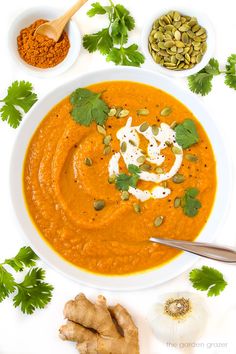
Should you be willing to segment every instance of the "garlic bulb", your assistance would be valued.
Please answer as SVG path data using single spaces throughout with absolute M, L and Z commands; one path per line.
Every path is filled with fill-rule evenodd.
M 187 343 L 192 342 L 200 336 L 206 326 L 207 312 L 202 297 L 190 292 L 180 292 L 176 293 L 169 293 L 159 298 L 159 302 L 153 305 L 148 315 L 148 319 L 152 329 L 158 339 L 166 343 L 171 343 L 176 345 L 182 343 Z

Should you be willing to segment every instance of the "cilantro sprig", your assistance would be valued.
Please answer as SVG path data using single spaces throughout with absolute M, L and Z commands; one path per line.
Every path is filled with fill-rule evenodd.
M 129 46 L 125 46 L 128 40 L 129 32 L 133 30 L 135 26 L 135 21 L 128 10 L 124 6 L 119 4 L 115 5 L 111 0 L 109 0 L 110 6 L 103 6 L 97 2 L 92 4 L 90 9 L 87 13 L 90 18 L 96 15 L 107 15 L 108 19 L 108 26 L 93 34 L 86 34 L 83 38 L 83 46 L 91 53 L 98 50 L 102 55 L 106 55 L 106 60 L 114 62 L 116 65 L 135 66 L 139 67 L 145 60 L 143 54 L 138 51 L 138 44 L 132 44 Z
M 176 136 L 176 140 L 178 144 L 182 146 L 183 149 L 186 149 L 195 144 L 199 141 L 199 138 L 195 123 L 194 122 L 193 120 L 189 119 L 185 119 L 183 122 L 183 123 L 178 124 L 175 128 Z
M 13 301 L 14 307 L 20 307 L 22 313 L 31 314 L 38 308 L 43 309 L 50 301 L 52 297 L 53 286 L 43 281 L 45 278 L 45 272 L 42 268 L 35 267 L 38 257 L 30 247 L 22 247 L 15 257 L 6 260 L 0 264 L 0 302 L 14 293 Z M 7 270 L 7 266 L 11 267 L 16 272 L 22 272 L 26 268 L 30 268 L 21 282 L 16 282 L 13 275 Z
M 37 100 L 37 95 L 33 92 L 33 88 L 31 82 L 21 81 L 14 81 L 10 87 L 8 87 L 7 96 L 0 101 L 0 102 L 4 103 L 0 110 L 2 120 L 7 122 L 11 127 L 16 128 L 18 127 L 21 121 L 23 116 L 23 112 L 27 113 Z
M 108 116 L 109 108 L 105 102 L 101 98 L 101 93 L 95 93 L 87 89 L 82 88 L 78 88 L 72 93 L 70 97 L 70 101 L 72 105 L 72 109 L 71 114 L 74 120 L 78 123 L 85 126 L 89 126 L 93 121 L 100 125 L 104 124 Z
M 185 192 L 185 193 L 181 200 L 181 205 L 183 209 L 183 211 L 186 216 L 193 217 L 197 215 L 199 210 L 201 207 L 201 202 L 197 199 L 196 198 L 199 193 L 199 190 L 196 188 L 188 188 Z
M 227 285 L 227 283 L 224 278 L 222 273 L 215 269 L 211 267 L 206 266 L 202 266 L 201 270 L 196 268 L 192 270 L 189 275 L 189 278 L 192 283 L 192 284 L 195 289 L 203 291 L 207 291 L 207 295 L 210 297 L 213 296 L 217 296 L 224 290 Z
M 203 96 L 207 95 L 212 89 L 212 82 L 214 77 L 224 73 L 225 77 L 225 84 L 231 88 L 236 90 L 236 54 L 232 54 L 232 55 L 228 57 L 227 62 L 225 66 L 225 70 L 221 71 L 219 67 L 219 63 L 216 59 L 212 58 L 207 65 L 207 66 L 197 73 L 188 77 L 188 84 L 191 91 L 195 93 L 200 94 Z
M 138 166 L 131 164 L 129 164 L 128 167 L 129 175 L 124 173 L 119 174 L 116 178 L 115 184 L 118 190 L 124 191 L 128 191 L 129 189 L 129 187 L 131 187 L 135 188 L 139 179 L 140 170 Z

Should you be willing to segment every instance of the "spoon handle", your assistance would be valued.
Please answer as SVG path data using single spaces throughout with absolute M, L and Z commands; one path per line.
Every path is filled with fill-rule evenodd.
M 167 239 L 151 237 L 149 240 L 152 242 L 168 246 L 179 249 L 214 260 L 230 263 L 236 263 L 236 250 L 222 246 L 218 246 L 213 244 L 185 241 L 179 240 Z
M 59 24 L 64 27 L 70 19 L 83 5 L 83 4 L 87 2 L 87 0 L 78 0 L 67 12 L 56 20 L 54 21 L 58 21 Z

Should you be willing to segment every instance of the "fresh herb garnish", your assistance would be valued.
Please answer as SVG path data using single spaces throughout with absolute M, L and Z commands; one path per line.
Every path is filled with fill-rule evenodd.
M 225 84 L 232 88 L 236 90 L 236 55 L 232 54 L 227 60 L 226 67 L 225 65 L 225 70 L 221 71 L 219 68 L 219 63 L 216 59 L 212 58 L 207 65 L 207 66 L 197 73 L 188 77 L 188 83 L 189 87 L 192 92 L 200 94 L 203 96 L 207 95 L 212 89 L 212 83 L 213 77 L 221 74 L 225 74 Z
M 181 205 L 183 209 L 185 215 L 192 217 L 196 216 L 198 213 L 200 207 L 201 209 L 201 202 L 197 199 L 196 198 L 199 193 L 198 189 L 196 188 L 190 188 L 186 190 L 184 195 L 181 200 Z
M 182 146 L 183 149 L 187 149 L 188 148 L 192 145 L 197 143 L 199 140 L 199 138 L 194 121 L 190 119 L 186 119 L 183 123 L 179 124 L 175 127 L 176 136 L 176 140 L 178 144 Z
M 98 50 L 102 54 L 107 56 L 106 59 L 113 62 L 117 65 L 134 66 L 138 67 L 144 62 L 144 58 L 143 54 L 139 52 L 137 44 L 132 44 L 127 47 L 123 46 L 127 43 L 129 31 L 133 30 L 135 26 L 135 21 L 128 10 L 124 6 L 119 4 L 116 5 L 110 0 L 110 6 L 103 6 L 98 2 L 91 4 L 92 8 L 87 12 L 88 16 L 92 17 L 96 15 L 108 15 L 109 25 L 96 33 L 88 35 L 88 34 L 83 37 L 83 45 L 90 53 Z
M 51 301 L 53 287 L 49 284 L 44 282 L 45 272 L 43 269 L 35 267 L 38 257 L 30 247 L 22 247 L 16 256 L 6 260 L 0 264 L 0 303 L 11 294 L 16 292 L 13 298 L 13 303 L 15 307 L 19 307 L 23 313 L 32 314 L 36 308 L 43 308 Z M 26 274 L 22 282 L 16 282 L 12 274 L 3 266 L 7 265 L 14 269 L 15 272 L 20 272 L 27 268 L 33 267 Z
M 78 88 L 72 93 L 70 97 L 70 101 L 73 107 L 71 114 L 74 120 L 82 125 L 89 126 L 93 121 L 100 125 L 104 124 L 108 116 L 109 108 L 105 102 L 100 98 L 102 93 L 95 93 L 87 89 L 82 88 Z
M 8 87 L 8 91 L 6 97 L 0 101 L 4 103 L 0 110 L 1 117 L 3 121 L 7 121 L 7 122 L 11 127 L 16 128 L 18 127 L 21 121 L 23 116 L 22 112 L 27 113 L 37 100 L 37 95 L 31 91 L 33 91 L 32 85 L 30 82 L 22 81 L 14 81 L 11 86 Z
M 224 279 L 223 274 L 217 270 L 211 267 L 205 266 L 204 266 L 200 269 L 194 269 L 190 272 L 189 277 L 190 281 L 191 281 L 194 288 L 198 290 L 205 291 L 207 291 L 207 295 L 210 297 L 211 296 L 217 296 L 224 290 L 227 285 L 227 283 Z
M 127 191 L 129 190 L 129 187 L 131 187 L 135 188 L 139 179 L 140 170 L 138 166 L 131 164 L 128 165 L 128 170 L 130 174 L 131 175 L 128 175 L 124 173 L 119 174 L 116 178 L 115 184 L 118 190 Z

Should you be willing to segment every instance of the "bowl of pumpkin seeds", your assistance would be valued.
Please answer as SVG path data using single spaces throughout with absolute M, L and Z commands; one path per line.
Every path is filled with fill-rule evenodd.
M 163 74 L 175 77 L 185 77 L 193 74 L 199 71 L 206 66 L 212 56 L 213 56 L 215 43 L 214 32 L 210 22 L 204 14 L 204 16 L 191 10 L 178 9 L 174 10 L 164 11 L 152 17 L 143 31 L 142 38 L 142 44 L 145 55 L 151 63 L 152 67 L 156 67 Z

